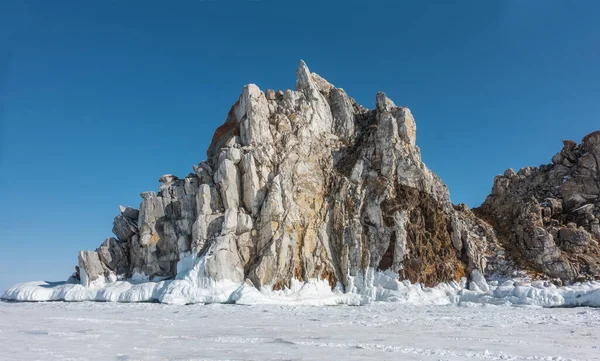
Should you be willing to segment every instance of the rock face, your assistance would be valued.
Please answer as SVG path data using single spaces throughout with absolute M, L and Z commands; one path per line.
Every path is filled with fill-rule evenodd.
M 444 183 L 423 164 L 416 142 L 416 125 L 409 108 L 395 105 L 383 92 L 376 95 L 374 109 L 365 109 L 346 94 L 300 63 L 295 90 L 262 92 L 255 84 L 247 85 L 211 141 L 206 160 L 193 167 L 193 173 L 181 179 L 171 174 L 162 175 L 158 192 L 143 192 L 140 208 L 122 207 L 113 224 L 113 234 L 96 252 L 81 252 L 78 277 L 86 287 L 118 279 L 155 280 L 180 278 L 193 267 L 201 276 L 214 281 L 252 282 L 255 286 L 286 287 L 292 280 L 325 279 L 330 285 L 352 290 L 355 280 L 364 280 L 369 270 L 393 270 L 403 279 L 431 285 L 472 275 L 476 278 L 510 274 L 516 269 L 512 260 L 532 261 L 540 272 L 566 279 L 598 271 L 593 260 L 598 249 L 598 184 L 599 134 L 587 136 L 580 147 L 568 142 L 554 164 L 541 169 L 529 168 L 497 178 L 492 194 L 477 213 L 498 228 L 504 242 L 499 242 L 491 226 L 462 205 L 454 206 Z
M 527 167 L 516 172 L 510 169 L 495 178 L 492 191 L 480 208 L 475 210 L 476 214 L 491 223 L 497 231 L 502 243 L 521 267 L 567 281 L 590 279 L 600 276 L 600 220 L 600 131 L 596 131 L 584 137 L 580 145 L 570 140 L 565 140 L 563 149 L 552 158 L 552 164 L 543 165 L 538 168 Z

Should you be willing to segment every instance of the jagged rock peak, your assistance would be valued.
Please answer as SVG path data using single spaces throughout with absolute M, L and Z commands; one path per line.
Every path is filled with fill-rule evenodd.
M 295 89 L 299 91 L 310 88 L 315 88 L 311 78 L 311 74 L 304 60 L 301 60 L 296 72 L 297 77 Z
M 313 89 L 327 94 L 335 87 L 326 80 L 321 77 L 315 73 L 311 73 L 308 67 L 305 62 L 301 60 L 296 72 L 297 78 L 295 87 L 296 91 L 302 91 L 308 89 Z
M 515 259 L 520 261 L 521 267 L 567 281 L 591 279 L 600 276 L 600 220 L 600 131 L 595 131 L 585 136 L 579 144 L 571 140 L 564 140 L 562 150 L 552 157 L 552 163 L 538 167 L 525 167 L 516 172 L 510 168 L 495 178 L 491 193 L 476 213 L 494 225 L 502 241 Z
M 396 106 L 393 101 L 388 98 L 384 92 L 378 92 L 376 96 L 376 105 L 378 110 L 383 112 L 388 111 L 392 111 L 390 110 L 396 107 Z
M 464 207 L 452 207 L 446 185 L 422 162 L 416 142 L 416 125 L 409 108 L 397 106 L 382 93 L 378 93 L 372 111 L 360 106 L 342 90 L 313 73 L 302 60 L 297 70 L 296 90 L 262 92 L 255 84 L 246 85 L 222 124 L 215 132 L 204 161 L 193 167 L 194 173 L 182 179 L 169 174 L 162 176 L 158 193 L 144 191 L 137 218 L 132 210 L 115 217 L 113 230 L 118 239 L 105 243 L 104 248 L 80 256 L 79 269 L 87 274 L 79 279 L 88 284 L 122 278 L 151 279 L 185 278 L 202 264 L 202 278 L 240 282 L 248 279 L 256 286 L 285 287 L 294 279 L 322 278 L 347 290 L 355 287 L 354 281 L 373 269 L 398 271 L 401 278 L 430 285 L 461 278 L 476 269 L 487 275 L 505 273 L 512 268 L 510 261 L 497 256 L 503 248 L 496 242 L 493 230 Z

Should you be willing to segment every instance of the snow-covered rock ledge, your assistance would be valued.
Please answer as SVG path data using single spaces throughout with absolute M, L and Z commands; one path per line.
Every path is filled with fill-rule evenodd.
M 184 279 L 155 282 L 134 283 L 126 281 L 119 281 L 92 288 L 87 288 L 79 284 L 69 283 L 27 282 L 10 287 L 2 296 L 3 301 L 66 301 L 70 302 L 87 301 L 116 302 L 156 302 L 179 305 L 205 303 L 232 303 L 245 305 L 266 304 L 319 306 L 346 305 L 362 305 L 374 302 L 395 302 L 400 304 L 423 305 L 447 305 L 452 304 L 463 305 L 473 303 L 501 305 L 526 305 L 546 307 L 572 307 L 579 306 L 600 307 L 600 282 L 595 281 L 561 287 L 542 281 L 529 282 L 507 281 L 499 285 L 494 282 L 487 283 L 482 277 L 474 275 L 472 282 L 467 286 L 464 278 L 462 283 L 453 282 L 440 284 L 434 287 L 425 287 L 421 284 L 412 284 L 407 281 L 398 281 L 398 276 L 392 272 L 374 272 L 371 268 L 365 277 L 356 277 L 350 281 L 352 285 L 349 292 L 343 292 L 338 288 L 331 289 L 327 281 L 314 279 L 304 282 L 293 280 L 290 287 L 275 291 L 267 287 L 256 288 L 248 281 L 241 284 L 229 281 L 216 282 L 205 279 L 200 282 Z

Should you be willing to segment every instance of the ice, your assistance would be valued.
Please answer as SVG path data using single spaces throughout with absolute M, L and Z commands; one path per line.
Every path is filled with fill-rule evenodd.
M 317 306 L 352 305 L 359 305 L 363 304 L 363 300 L 359 295 L 351 293 L 343 293 L 337 288 L 332 290 L 328 282 L 323 280 L 316 280 L 314 279 L 307 282 L 301 282 L 297 280 L 292 280 L 290 288 L 274 291 L 267 287 L 258 290 L 251 283 L 247 282 L 236 290 L 232 295 L 231 302 L 242 305 L 254 305 L 267 304 Z
M 186 280 L 176 280 L 169 283 L 161 293 L 157 300 L 162 303 L 179 305 L 203 303 L 230 303 L 229 298 L 241 285 L 230 281 L 214 281 L 209 285 L 203 285 L 206 287 L 198 287 L 192 283 Z
M 475 291 L 463 289 L 458 292 L 459 302 L 470 302 L 486 304 L 498 304 L 529 305 L 547 307 L 575 307 L 579 306 L 600 307 L 600 282 L 594 281 L 561 287 L 557 287 L 551 284 L 546 285 L 542 282 L 535 282 L 531 283 L 523 282 L 517 282 L 509 280 L 498 286 L 491 286 L 488 292 Z
M 471 275 L 471 281 L 469 287 L 470 290 L 480 291 L 485 292 L 489 292 L 490 288 L 487 282 L 484 277 L 479 270 L 473 270 L 472 274 Z
M 473 271 L 468 289 L 466 281 L 445 283 L 430 287 L 398 280 L 398 275 L 390 271 L 378 272 L 371 268 L 349 279 L 345 288 L 340 284 L 333 288 L 326 280 L 312 279 L 305 282 L 292 280 L 289 288 L 274 290 L 267 286 L 257 289 L 249 280 L 241 284 L 227 280 L 213 280 L 205 272 L 206 259 L 186 256 L 180 266 L 180 271 L 175 280 L 153 282 L 143 275 L 135 275 L 132 281 L 118 281 L 86 287 L 79 284 L 62 282 L 52 283 L 39 281 L 19 284 L 9 288 L 2 296 L 3 300 L 18 301 L 68 301 L 72 302 L 91 301 L 116 302 L 157 302 L 176 305 L 218 303 L 234 303 L 248 305 L 268 304 L 325 306 L 340 305 L 364 305 L 376 302 L 389 302 L 413 305 L 487 304 L 496 305 L 523 305 L 547 307 L 570 307 L 579 306 L 600 307 L 600 282 L 595 281 L 559 287 L 544 281 L 528 282 L 509 280 L 499 285 L 495 281 L 488 284 L 480 272 Z

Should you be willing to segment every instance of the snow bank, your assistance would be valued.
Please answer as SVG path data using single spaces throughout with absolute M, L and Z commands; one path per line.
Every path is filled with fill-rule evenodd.
M 332 290 L 328 282 L 324 280 L 312 279 L 306 282 L 302 282 L 297 280 L 292 280 L 290 287 L 282 290 L 273 290 L 269 287 L 264 287 L 259 290 L 249 282 L 247 282 L 237 289 L 231 296 L 230 301 L 239 304 L 245 305 L 268 304 L 291 305 L 324 306 L 329 306 L 345 304 L 348 305 L 359 305 L 364 304 L 364 301 L 359 295 L 351 293 L 343 293 L 338 286 Z
M 136 284 L 125 281 L 119 281 L 103 285 L 102 287 L 92 288 L 87 288 L 79 284 L 68 283 L 64 282 L 51 282 L 37 281 L 18 284 L 9 288 L 2 296 L 2 299 L 13 301 L 67 301 L 71 302 L 86 301 L 119 302 L 149 302 L 158 301 L 162 290 L 165 286 L 165 282 L 154 283 L 150 282 Z
M 179 305 L 205 303 L 233 303 L 245 305 L 265 304 L 322 306 L 341 305 L 362 305 L 374 302 L 393 302 L 412 305 L 487 304 L 527 305 L 547 307 L 568 307 L 579 306 L 600 307 L 600 282 L 595 281 L 562 287 L 541 281 L 529 282 L 507 281 L 499 285 L 492 283 L 488 284 L 483 276 L 477 271 L 473 273 L 468 288 L 465 279 L 460 283 L 452 282 L 430 287 L 398 280 L 398 275 L 388 271 L 380 273 L 371 268 L 364 274 L 349 278 L 345 290 L 341 284 L 332 289 L 327 281 L 314 279 L 304 282 L 292 280 L 290 287 L 275 291 L 269 287 L 258 289 L 248 282 L 241 284 L 226 280 L 216 281 L 206 276 L 204 269 L 205 259 L 186 260 L 189 266 L 183 267 L 175 280 L 138 282 L 118 281 L 90 288 L 71 283 L 28 282 L 12 286 L 2 295 L 2 299 L 14 301 L 93 301 L 116 302 L 156 302 Z
M 467 289 L 463 289 L 458 292 L 459 303 L 503 304 L 522 305 L 540 306 L 545 307 L 574 307 L 579 306 L 600 307 L 600 282 L 594 281 L 561 287 L 542 281 L 526 282 L 521 282 L 509 280 L 498 286 L 489 286 L 489 292 L 484 292 L 479 290 Z

